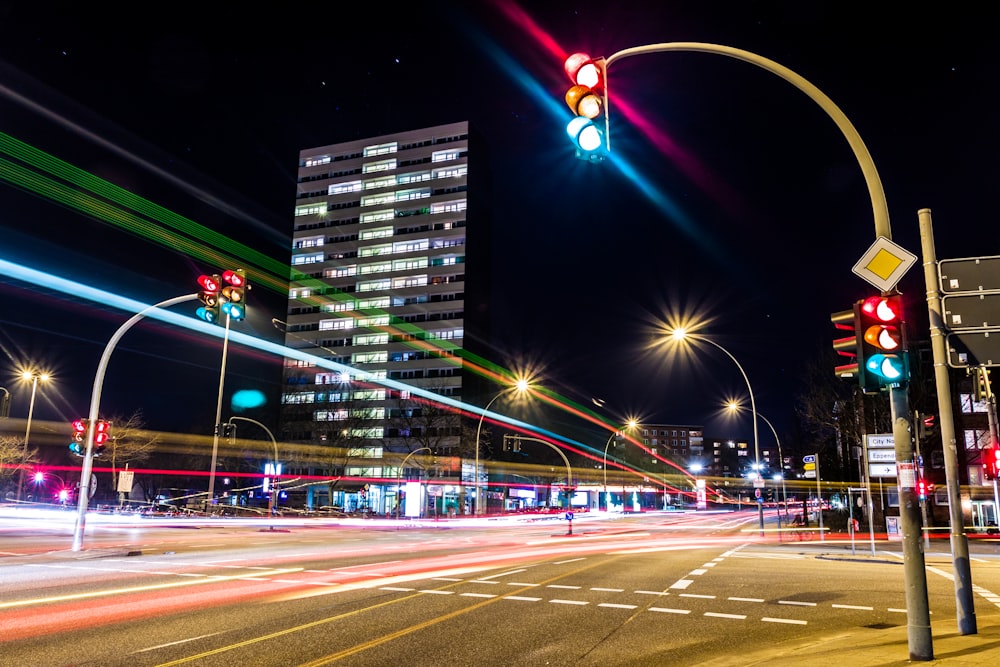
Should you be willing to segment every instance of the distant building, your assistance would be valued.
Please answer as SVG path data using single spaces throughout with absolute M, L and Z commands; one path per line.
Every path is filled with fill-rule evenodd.
M 462 481 L 463 431 L 458 413 L 400 389 L 378 384 L 385 378 L 458 400 L 469 399 L 471 378 L 467 368 L 467 341 L 484 341 L 489 327 L 490 223 L 485 147 L 471 135 L 467 121 L 450 124 L 301 150 L 299 160 L 285 344 L 374 377 L 374 382 L 299 360 L 286 359 L 281 411 L 281 440 L 304 445 L 288 473 L 305 477 L 342 477 L 335 485 L 307 485 L 306 504 L 344 502 L 345 508 L 392 513 L 398 500 L 395 479 L 402 477 L 440 480 L 425 500 L 427 512 L 440 512 L 460 497 L 451 486 Z M 401 460 L 411 453 L 408 471 L 400 471 Z

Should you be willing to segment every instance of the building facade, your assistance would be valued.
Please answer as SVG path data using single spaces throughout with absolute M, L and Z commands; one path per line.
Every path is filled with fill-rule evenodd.
M 283 441 L 301 445 L 285 474 L 302 478 L 306 505 L 343 504 L 344 509 L 392 513 L 401 499 L 398 480 L 429 479 L 423 504 L 429 511 L 444 512 L 458 502 L 463 457 L 462 416 L 454 409 L 410 393 L 404 386 L 414 386 L 461 402 L 469 391 L 466 369 L 467 340 L 486 340 L 489 327 L 489 184 L 484 146 L 471 135 L 468 122 L 462 122 L 302 150 L 299 160 L 285 344 L 337 364 L 335 369 L 292 358 L 285 361 L 280 427 Z

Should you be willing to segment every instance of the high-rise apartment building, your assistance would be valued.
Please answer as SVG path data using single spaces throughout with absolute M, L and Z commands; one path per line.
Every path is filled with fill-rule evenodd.
M 282 441 L 301 444 L 293 474 L 343 476 L 338 488 L 357 494 L 347 497 L 319 498 L 319 502 L 349 501 L 374 511 L 391 512 L 398 498 L 392 480 L 400 478 L 400 459 L 413 454 L 407 466 L 437 484 L 427 490 L 426 506 L 434 511 L 449 510 L 461 495 L 450 487 L 461 482 L 463 449 L 461 416 L 453 409 L 400 388 L 399 382 L 460 401 L 471 393 L 465 365 L 466 343 L 488 339 L 490 257 L 489 184 L 484 147 L 471 135 L 467 121 L 302 150 L 300 154 L 285 344 L 363 372 L 367 379 L 297 360 L 286 360 L 281 412 Z

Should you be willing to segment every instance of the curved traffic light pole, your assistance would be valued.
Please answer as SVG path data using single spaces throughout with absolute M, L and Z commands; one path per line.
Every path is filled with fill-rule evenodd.
M 693 42 L 672 42 L 647 45 L 624 49 L 604 58 L 605 71 L 615 61 L 635 55 L 671 51 L 689 51 L 710 53 L 727 56 L 753 64 L 778 76 L 795 86 L 819 105 L 831 118 L 846 138 L 862 170 L 872 202 L 876 238 L 883 236 L 891 240 L 891 231 L 887 205 L 883 188 L 872 158 L 859 134 L 847 117 L 830 98 L 802 76 L 772 60 L 751 52 L 717 44 Z M 610 107 L 605 90 L 605 117 L 607 145 L 610 150 L 609 115 Z
M 130 318 L 116 331 L 107 344 L 101 358 L 95 377 L 89 413 L 86 440 L 86 448 L 81 472 L 80 487 L 78 502 L 78 514 L 74 529 L 72 551 L 82 550 L 89 496 L 90 480 L 92 473 L 95 432 L 99 414 L 100 401 L 104 378 L 111 354 L 124 333 L 151 311 L 160 308 L 165 308 L 186 301 L 199 299 L 197 293 L 169 299 L 148 307 Z
M 891 240 L 891 230 L 884 190 L 870 154 L 854 126 L 828 96 L 807 80 L 788 68 L 758 54 L 723 45 L 695 42 L 672 42 L 646 45 L 621 50 L 603 59 L 604 78 L 603 87 L 606 150 L 610 151 L 610 111 L 607 70 L 613 62 L 630 56 L 667 51 L 705 52 L 734 58 L 755 65 L 780 77 L 806 94 L 824 110 L 845 136 L 862 170 L 872 203 L 876 236 Z M 911 659 L 933 659 L 924 557 L 919 545 L 920 519 L 913 486 L 916 480 L 905 480 L 899 477 L 900 515 L 903 530 L 904 572 L 907 594 L 907 614 L 910 627 L 909 646 Z M 888 386 L 897 465 L 908 464 L 909 470 L 914 466 L 910 435 L 908 388 L 906 381 Z M 975 615 L 969 604 L 970 596 L 958 590 L 971 584 L 971 574 L 968 568 L 968 547 L 963 535 L 953 533 L 953 541 L 956 593 L 958 598 L 960 631 L 964 634 L 976 633 Z

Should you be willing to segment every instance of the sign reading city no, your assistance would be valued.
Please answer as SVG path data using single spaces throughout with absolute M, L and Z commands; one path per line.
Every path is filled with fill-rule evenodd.
M 1000 365 L 1000 272 L 1000 256 L 991 256 L 938 261 L 939 289 L 945 295 L 941 298 L 944 324 L 948 331 L 945 337 L 948 354 L 948 365 L 954 368 L 987 367 Z
M 883 292 L 887 292 L 893 289 L 917 260 L 916 256 L 883 236 L 879 236 L 852 269 L 854 273 Z

